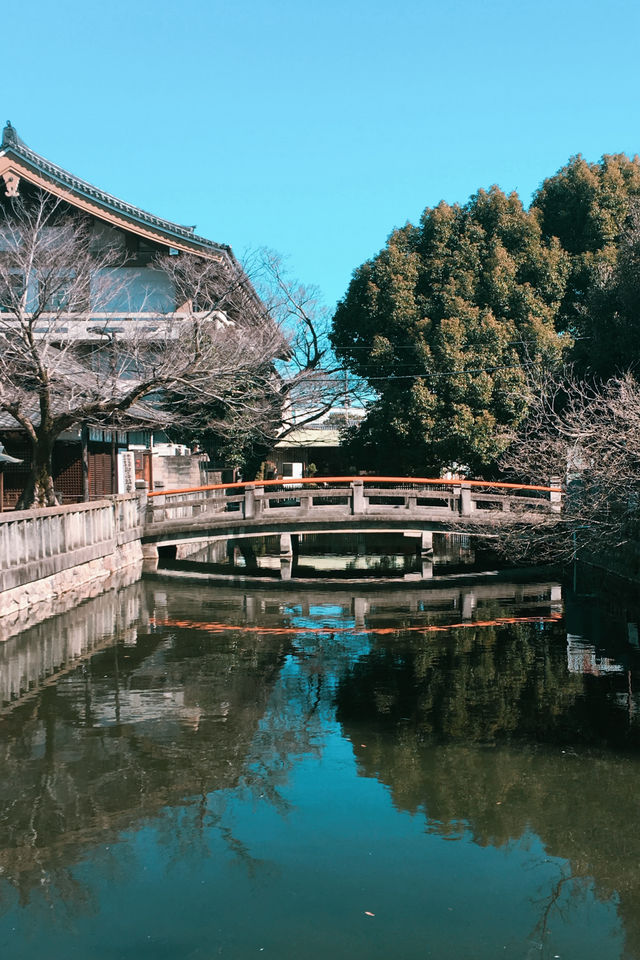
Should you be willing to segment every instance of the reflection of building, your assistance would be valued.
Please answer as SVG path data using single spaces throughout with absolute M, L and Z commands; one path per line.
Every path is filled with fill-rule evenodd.
M 140 582 L 132 586 L 131 581 L 139 576 L 137 569 L 130 568 L 106 582 L 109 589 L 105 591 L 105 581 L 100 581 L 98 588 L 102 593 L 88 601 L 85 588 L 81 597 L 75 596 L 75 604 L 62 615 L 49 617 L 46 621 L 34 625 L 10 623 L 3 617 L 0 647 L 0 716 L 7 714 L 34 697 L 55 680 L 66 676 L 101 649 L 113 646 L 115 630 L 122 644 L 135 647 L 137 642 L 136 626 L 144 609 L 144 599 Z
M 0 151 L 0 212 L 10 217 L 15 203 L 31 201 L 44 193 L 60 203 L 62 215 L 89 218 L 91 251 L 111 250 L 118 256 L 118 265 L 109 270 L 116 280 L 108 296 L 99 293 L 104 276 L 92 281 L 87 312 L 64 315 L 64 343 L 71 342 L 87 354 L 108 337 L 124 339 L 130 331 L 151 340 L 159 317 L 179 316 L 190 304 L 183 303 L 168 274 L 157 267 L 156 257 L 192 254 L 235 268 L 236 264 L 230 248 L 197 236 L 192 227 L 178 225 L 132 206 L 83 181 L 28 149 L 9 122 L 4 129 Z M 132 445 L 148 450 L 153 439 L 149 430 L 128 431 L 93 428 L 82 430 L 80 423 L 61 435 L 53 454 L 54 487 L 61 502 L 72 502 L 116 493 L 122 486 L 122 452 Z M 0 413 L 0 435 L 8 454 L 22 459 L 22 464 L 7 464 L 4 477 L 6 506 L 13 508 L 24 486 L 31 461 L 31 445 L 13 417 Z M 29 295 L 37 298 L 37 279 L 19 278 Z M 147 469 L 141 457 L 135 473 L 142 479 Z M 10 324 L 6 300 L 0 309 Z M 37 335 L 46 336 L 49 329 L 44 325 Z
M 567 660 L 569 672 L 598 676 L 608 673 L 617 673 L 624 672 L 625 668 L 615 661 L 609 658 L 600 656 L 596 651 L 595 646 L 589 643 L 583 637 L 567 633 Z
M 0 783 L 0 903 L 4 903 L 9 883 L 19 890 L 26 902 L 32 889 L 39 889 L 45 872 L 50 883 L 63 883 L 74 865 L 90 848 L 114 841 L 119 831 L 134 829 L 173 806 L 186 805 L 212 791 L 233 787 L 244 772 L 258 726 L 263 719 L 285 652 L 286 639 L 253 631 L 238 635 L 230 628 L 225 644 L 201 645 L 193 631 L 154 626 L 153 619 L 190 617 L 202 602 L 200 589 L 184 586 L 167 597 L 140 582 L 121 590 L 113 590 L 29 630 L 0 648 L 0 700 L 7 701 L 3 712 L 14 715 L 0 729 L 3 777 Z M 280 776 L 281 763 L 271 775 L 265 764 L 249 778 Z M 237 604 L 236 619 L 244 617 L 246 603 L 240 594 L 227 605 Z

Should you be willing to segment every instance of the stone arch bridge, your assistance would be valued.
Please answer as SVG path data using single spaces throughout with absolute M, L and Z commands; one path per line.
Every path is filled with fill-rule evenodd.
M 496 482 L 397 477 L 327 477 L 208 485 L 201 487 L 149 493 L 142 540 L 147 558 L 157 557 L 157 547 L 186 541 L 248 538 L 271 535 L 280 535 L 282 555 L 291 554 L 291 535 L 309 533 L 402 532 L 420 537 L 422 552 L 431 552 L 433 532 L 482 533 L 498 536 L 501 523 L 534 523 L 542 514 L 560 513 L 562 493 L 561 487 Z

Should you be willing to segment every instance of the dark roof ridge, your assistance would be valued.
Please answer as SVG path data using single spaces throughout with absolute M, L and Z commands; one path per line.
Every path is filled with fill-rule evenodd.
M 0 148 L 1 153 L 10 152 L 34 166 L 50 178 L 54 179 L 93 200 L 135 219 L 198 245 L 230 252 L 229 245 L 215 243 L 194 233 L 195 227 L 183 226 L 153 215 L 121 200 L 72 174 L 33 151 L 20 139 L 11 123 L 8 120 L 3 132 Z

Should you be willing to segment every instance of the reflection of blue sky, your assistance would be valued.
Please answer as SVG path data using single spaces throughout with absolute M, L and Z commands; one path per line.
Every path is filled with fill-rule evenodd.
M 553 883 L 568 869 L 565 861 L 548 857 L 538 838 L 530 833 L 502 848 L 477 846 L 466 833 L 454 842 L 426 831 L 424 817 L 395 810 L 388 789 L 373 779 L 358 776 L 352 751 L 335 724 L 325 723 L 323 751 L 306 757 L 291 769 L 282 790 L 285 807 L 263 802 L 244 790 L 229 790 L 209 795 L 204 811 L 197 804 L 169 810 L 156 822 L 127 835 L 109 849 L 95 848 L 74 871 L 76 878 L 92 895 L 84 908 L 48 904 L 45 886 L 29 909 L 14 909 L 0 921 L 0 944 L 3 960 L 65 960 L 76 955 L 101 960 L 167 960 L 223 957 L 246 958 L 262 953 L 280 960 L 354 960 L 495 959 L 574 957 L 583 960 L 612 960 L 621 956 L 623 943 L 613 902 L 599 902 L 588 884 L 578 897 L 570 882 L 545 936 L 536 929 Z M 74 916 L 70 928 L 62 922 L 69 909 Z
M 310 605 L 308 614 L 303 614 L 302 606 L 290 606 L 286 608 L 287 620 L 290 626 L 299 628 L 300 634 L 293 638 L 294 656 L 289 658 L 280 680 L 285 681 L 288 671 L 308 675 L 309 671 L 321 669 L 325 683 L 333 692 L 341 673 L 351 664 L 371 650 L 371 637 L 357 631 L 349 605 Z M 326 633 L 309 633 L 304 630 L 326 629 Z M 337 630 L 344 632 L 346 627 L 348 632 L 333 633 Z
M 336 605 L 311 605 L 309 609 L 310 616 L 314 618 L 325 617 L 339 617 L 343 616 L 344 610 L 342 606 Z

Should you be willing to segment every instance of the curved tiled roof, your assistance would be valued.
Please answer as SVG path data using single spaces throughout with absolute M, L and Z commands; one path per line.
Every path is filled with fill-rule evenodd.
M 209 250 L 218 250 L 230 253 L 230 248 L 226 245 L 213 242 L 194 233 L 194 227 L 185 226 L 157 217 L 119 199 L 78 178 L 32 151 L 20 138 L 11 123 L 8 120 L 3 132 L 0 154 L 12 155 L 17 159 L 25 162 L 49 179 L 55 181 L 75 193 L 109 210 L 161 232 L 169 239 L 174 238 L 185 241 L 191 245 Z

